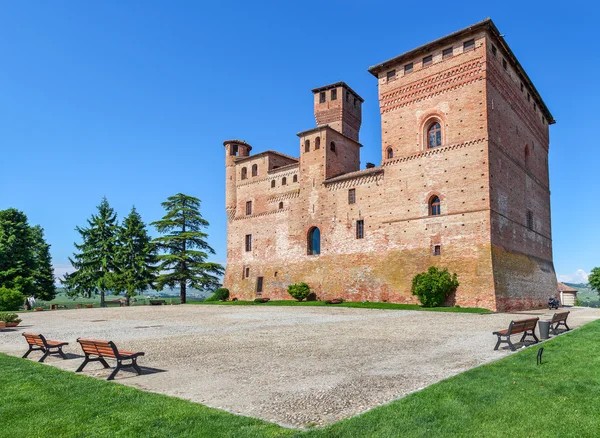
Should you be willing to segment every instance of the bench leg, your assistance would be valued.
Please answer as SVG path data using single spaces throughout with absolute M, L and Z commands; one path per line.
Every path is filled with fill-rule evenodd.
M 516 347 L 512 343 L 510 339 L 510 336 L 508 336 L 506 340 L 506 344 L 507 342 L 509 346 L 512 351 L 516 351 Z
M 58 351 L 58 353 L 61 357 L 61 358 L 66 360 L 67 358 L 67 357 L 63 351 L 62 352 L 62 347 L 59 347 L 57 353 Z
M 498 336 L 498 339 L 496 344 L 494 348 L 494 350 L 498 350 L 499 347 L 502 342 L 502 340 L 500 336 Z
M 121 364 L 119 360 L 117 364 L 117 365 L 113 371 L 109 376 L 107 379 L 108 380 L 114 380 L 115 377 L 120 370 L 121 368 Z
M 32 351 L 34 351 L 32 347 L 33 346 L 29 346 L 29 348 L 27 352 L 21 357 L 23 358 L 27 358 Z
M 38 362 L 43 363 L 47 357 L 51 354 L 49 349 L 45 349 L 47 350 L 41 350 L 45 352 L 44 353 L 41 358 L 40 358 Z
M 86 354 L 86 356 L 83 362 L 75 372 L 81 372 L 90 361 L 90 359 Z
M 140 375 L 142 374 L 142 370 L 141 369 L 138 365 L 137 362 L 137 358 L 133 358 L 132 363 L 133 368 L 135 369 L 138 375 Z
M 110 366 L 103 357 L 99 357 L 98 359 L 102 365 L 103 365 L 105 369 L 111 368 Z
M 571 330 L 570 329 L 567 324 L 565 320 L 564 325 L 567 331 Z

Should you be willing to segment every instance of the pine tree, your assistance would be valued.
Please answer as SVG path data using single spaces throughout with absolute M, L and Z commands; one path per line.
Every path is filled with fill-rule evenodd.
M 44 230 L 39 225 L 31 228 L 33 240 L 33 251 L 35 268 L 33 274 L 34 286 L 35 290 L 34 295 L 37 298 L 45 301 L 49 301 L 54 299 L 56 295 L 56 290 L 54 273 L 50 251 L 50 245 L 44 240 Z
M 22 212 L 13 208 L 5 210 L 0 210 L 0 287 L 7 291 L 14 291 L 25 296 L 33 295 L 35 291 L 33 276 L 35 265 L 33 249 L 33 239 L 31 228 L 28 223 L 27 216 Z
M 117 233 L 119 227 L 116 214 L 104 196 L 97 209 L 97 213 L 87 220 L 88 228 L 76 227 L 76 231 L 81 235 L 82 244 L 74 244 L 77 251 L 69 260 L 75 269 L 73 273 L 66 275 L 63 282 L 70 294 L 88 296 L 99 293 L 101 298 L 101 307 L 105 307 L 105 293 L 114 286 L 116 271 L 115 256 L 117 248 Z
M 136 296 L 138 291 L 143 291 L 150 287 L 153 287 L 157 276 L 156 260 L 156 248 L 152 243 L 147 231 L 146 227 L 139 213 L 133 207 L 130 213 L 123 221 L 118 234 L 118 250 L 116 260 L 119 273 L 117 277 L 115 293 L 125 291 L 128 306 L 129 306 L 131 297 Z
M 206 241 L 208 235 L 201 230 L 208 227 L 209 223 L 200 214 L 200 199 L 179 193 L 161 204 L 165 209 L 167 213 L 162 219 L 153 223 L 159 233 L 164 234 L 153 241 L 163 253 L 158 256 L 160 271 L 164 273 L 159 276 L 157 282 L 158 288 L 180 286 L 180 300 L 182 304 L 186 302 L 186 296 L 187 286 L 202 289 L 214 288 L 220 284 L 218 276 L 223 275 L 224 269 L 222 265 L 207 261 L 208 254 L 216 254 Z

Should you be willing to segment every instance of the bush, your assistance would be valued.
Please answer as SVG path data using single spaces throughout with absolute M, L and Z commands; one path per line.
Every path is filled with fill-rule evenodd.
M 326 299 L 325 304 L 340 304 L 344 302 L 345 301 L 341 298 L 333 298 L 335 299 L 327 300 Z
M 265 303 L 271 300 L 269 299 L 271 298 L 255 298 L 254 301 L 256 303 Z
M 213 295 L 209 296 L 205 301 L 226 301 L 229 297 L 229 290 L 226 288 L 219 288 L 214 291 Z
M 25 300 L 25 296 L 17 290 L 11 289 L 4 287 L 0 287 L 0 311 L 12 311 L 19 310 L 23 305 Z
M 293 284 L 289 285 L 287 289 L 288 293 L 295 299 L 298 301 L 302 301 L 308 297 L 311 293 L 310 288 L 307 283 L 301 282 L 302 283 Z
M 417 296 L 424 307 L 435 307 L 441 305 L 451 293 L 455 291 L 459 285 L 456 273 L 451 276 L 447 269 L 439 270 L 433 266 L 425 273 L 419 273 L 413 278 L 411 290 L 412 294 Z
M 14 313 L 2 312 L 0 314 L 0 322 L 11 323 L 19 323 L 22 321 L 17 314 Z

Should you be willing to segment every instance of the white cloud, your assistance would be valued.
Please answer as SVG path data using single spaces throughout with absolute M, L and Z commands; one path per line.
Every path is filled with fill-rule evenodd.
M 577 284 L 581 283 L 586 284 L 588 283 L 588 275 L 583 269 L 578 269 L 575 273 L 571 274 L 564 274 L 558 275 L 558 281 L 561 282 L 573 283 Z
M 55 278 L 55 283 L 60 285 L 60 279 L 62 279 L 63 278 L 65 274 L 70 273 L 74 271 L 74 268 L 69 264 L 55 264 L 53 266 Z

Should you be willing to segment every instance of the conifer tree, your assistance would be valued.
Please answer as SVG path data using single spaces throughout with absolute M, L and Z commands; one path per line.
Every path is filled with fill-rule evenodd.
M 23 301 L 25 296 L 33 295 L 35 290 L 34 287 L 33 274 L 35 266 L 33 250 L 33 237 L 26 215 L 22 212 L 13 208 L 0 211 L 0 286 L 6 291 L 13 291 L 17 293 L 23 294 Z
M 119 227 L 116 214 L 105 197 L 97 207 L 97 213 L 87 220 L 88 228 L 76 227 L 76 231 L 81 235 L 82 244 L 74 244 L 77 251 L 69 260 L 75 269 L 73 273 L 66 275 L 63 282 L 70 294 L 90 297 L 93 294 L 100 294 L 101 300 L 101 307 L 105 307 L 105 293 L 115 286 L 116 267 L 115 260 L 117 246 L 117 233 Z
M 145 225 L 134 206 L 130 213 L 123 221 L 118 233 L 118 248 L 116 262 L 119 271 L 116 283 L 115 294 L 124 290 L 129 307 L 130 299 L 138 293 L 154 286 L 157 274 L 156 246 L 152 243 Z
M 54 273 L 50 251 L 50 245 L 44 240 L 44 229 L 38 225 L 31 228 L 33 240 L 33 252 L 35 269 L 33 273 L 34 289 L 34 296 L 39 299 L 46 301 L 54 300 L 56 294 L 56 290 Z
M 180 290 L 180 300 L 182 304 L 186 302 L 187 286 L 202 289 L 214 288 L 220 284 L 218 276 L 223 275 L 224 269 L 222 265 L 207 261 L 208 256 L 216 253 L 205 240 L 208 236 L 202 229 L 207 228 L 209 224 L 200 214 L 200 199 L 179 193 L 161 204 L 165 209 L 167 213 L 162 219 L 153 223 L 159 233 L 164 234 L 153 241 L 163 253 L 158 256 L 159 268 L 162 273 L 158 278 L 157 283 L 159 290 L 166 286 L 173 287 L 179 284 Z

